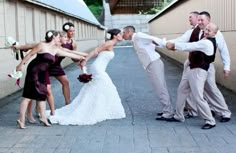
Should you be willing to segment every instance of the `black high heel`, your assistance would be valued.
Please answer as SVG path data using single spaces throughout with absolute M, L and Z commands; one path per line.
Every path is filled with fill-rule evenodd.
M 40 124 L 41 124 L 46 127 L 51 127 L 51 124 L 44 122 L 46 121 L 39 120 Z
M 21 129 L 26 129 L 27 127 L 26 128 L 20 120 L 17 120 L 17 126 Z

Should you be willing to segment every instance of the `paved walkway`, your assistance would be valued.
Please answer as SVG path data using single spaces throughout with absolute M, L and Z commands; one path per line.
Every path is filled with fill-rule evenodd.
M 63 126 L 55 125 L 49 128 L 44 127 L 38 124 L 33 125 L 27 124 L 28 129 L 22 130 L 16 128 L 16 120 L 19 114 L 19 104 L 21 100 L 21 92 L 19 92 L 0 100 L 0 103 L 8 103 L 0 108 L 0 153 L 236 153 L 236 121 L 235 117 L 236 107 L 234 103 L 236 100 L 236 94 L 220 87 L 233 113 L 233 117 L 231 121 L 227 123 L 220 123 L 217 117 L 217 127 L 210 130 L 202 130 L 203 120 L 199 118 L 195 118 L 187 119 L 185 123 L 171 123 L 164 121 L 155 121 L 155 114 L 160 111 L 160 107 L 157 96 L 153 92 L 152 87 L 135 55 L 132 48 L 116 48 L 116 56 L 109 66 L 108 71 L 118 90 L 127 114 L 127 118 L 120 120 L 111 120 L 102 122 L 92 126 Z M 176 96 L 176 91 L 182 72 L 182 68 L 172 61 L 167 59 L 163 59 L 165 64 L 168 87 L 174 103 Z M 76 79 L 80 71 L 79 71 L 77 65 L 73 64 L 65 69 L 70 81 L 72 99 L 77 95 L 82 85 Z M 52 85 L 56 103 L 56 108 L 60 107 L 64 105 L 64 100 L 61 91 L 60 84 L 54 79 L 52 79 Z

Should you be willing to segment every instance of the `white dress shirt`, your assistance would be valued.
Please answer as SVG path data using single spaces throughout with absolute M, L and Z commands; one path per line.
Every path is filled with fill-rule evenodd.
M 229 51 L 224 38 L 223 34 L 218 30 L 217 34 L 215 35 L 217 47 L 219 48 L 220 56 L 221 54 L 221 59 L 224 65 L 224 70 L 226 70 L 230 71 L 230 61 L 231 63 L 230 58 Z
M 153 61 L 154 61 L 160 58 L 160 56 L 155 50 L 155 44 L 154 46 L 153 41 L 158 44 L 162 44 L 162 39 L 140 32 L 133 34 L 132 39 L 133 45 L 138 56 L 145 70 L 149 64 Z
M 215 36 L 216 40 L 216 44 L 219 50 L 221 57 L 221 59 L 224 65 L 224 70 L 226 70 L 230 71 L 230 58 L 229 51 L 223 36 L 221 32 L 218 30 L 217 34 Z M 168 40 L 168 41 L 173 42 L 189 42 L 193 29 L 190 29 L 188 30 L 181 36 L 177 38 L 172 40 Z M 199 38 L 200 38 L 202 34 L 202 29 L 199 34 Z
M 213 55 L 214 53 L 214 48 L 213 44 L 210 40 L 206 39 L 202 39 L 196 42 L 190 42 L 186 43 L 176 42 L 175 45 L 175 49 L 179 50 L 180 51 L 190 52 L 195 51 L 200 51 L 204 53 L 209 56 Z
M 190 29 L 188 30 L 182 35 L 174 39 L 170 40 L 167 41 L 169 42 L 174 42 L 172 43 L 179 42 L 189 42 L 191 35 L 193 31 L 193 29 Z

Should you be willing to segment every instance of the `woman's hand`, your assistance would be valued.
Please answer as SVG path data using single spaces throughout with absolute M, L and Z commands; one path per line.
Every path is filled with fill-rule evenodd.
M 21 65 L 17 65 L 19 66 L 16 66 L 16 71 L 21 71 L 22 70 Z
M 82 60 L 79 64 L 81 68 L 86 66 L 86 60 L 84 60 L 86 59 Z
M 10 48 L 14 51 L 12 52 L 17 52 L 15 51 L 19 50 L 19 45 L 17 45 L 14 43 Z
M 86 59 L 84 56 L 80 56 L 80 60 L 82 61 Z

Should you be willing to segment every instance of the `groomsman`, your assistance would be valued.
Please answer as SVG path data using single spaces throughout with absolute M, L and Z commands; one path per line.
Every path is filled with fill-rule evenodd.
M 163 106 L 162 113 L 158 113 L 160 116 L 157 117 L 156 120 L 166 120 L 167 118 L 171 118 L 173 115 L 173 109 L 170 98 L 165 78 L 164 65 L 161 59 L 160 60 L 160 56 L 155 50 L 155 44 L 157 45 L 162 43 L 162 40 L 144 33 L 139 32 L 135 33 L 135 28 L 132 26 L 128 26 L 123 29 L 123 38 L 126 40 L 132 40 L 134 48 L 138 56 L 138 57 L 144 68 L 153 85 L 156 92 L 159 97 L 160 102 Z
M 231 114 L 230 110 L 229 110 L 224 98 L 222 94 L 218 88 L 216 84 L 215 75 L 215 68 L 213 63 L 215 59 L 215 55 L 212 59 L 212 62 L 208 71 L 208 77 L 205 86 L 205 91 L 204 96 L 208 101 L 212 107 L 211 108 L 212 110 L 221 116 L 221 122 L 227 122 L 230 120 Z M 217 46 L 219 50 L 223 64 L 224 64 L 224 72 L 223 70 L 224 76 L 225 78 L 229 76 L 230 70 L 230 57 L 228 49 L 222 33 L 218 30 L 218 31 L 215 37 L 216 38 Z M 205 28 L 208 23 L 210 23 L 210 18 L 211 20 L 210 14 L 207 12 L 201 12 L 199 16 L 199 21 L 198 23 L 200 28 L 203 29 Z
M 227 122 L 230 120 L 231 114 L 230 110 L 229 110 L 224 98 L 222 94 L 218 88 L 216 84 L 215 77 L 215 70 L 214 66 L 213 61 L 214 63 L 215 57 L 216 56 L 212 57 L 210 67 L 208 71 L 208 75 L 204 90 L 204 97 L 208 102 L 210 105 L 212 110 L 221 116 L 221 122 Z M 210 15 L 208 12 L 204 11 L 199 13 L 198 18 L 198 26 L 190 31 L 193 31 L 191 32 L 186 32 L 180 37 L 174 40 L 170 40 L 173 42 L 188 42 L 197 41 L 202 38 L 200 37 L 203 35 L 203 31 L 206 26 L 210 23 Z M 228 77 L 230 70 L 230 58 L 228 49 L 223 36 L 221 32 L 218 30 L 216 35 L 215 35 L 217 47 L 218 47 L 224 67 L 224 77 Z M 190 97 L 187 101 L 188 103 L 194 111 L 194 112 L 198 111 L 196 109 L 196 104 L 194 100 Z M 194 39 L 190 39 L 193 33 L 199 37 L 194 37 Z
M 188 96 L 192 91 L 193 97 L 196 104 L 200 116 L 204 119 L 205 123 L 202 127 L 202 129 L 209 129 L 214 128 L 216 124 L 215 120 L 212 115 L 210 108 L 206 100 L 203 98 L 204 86 L 208 76 L 208 71 L 211 62 L 211 58 L 215 56 L 216 50 L 217 49 L 216 45 L 216 41 L 214 37 L 218 30 L 218 28 L 215 24 L 211 23 L 206 26 L 204 36 L 205 38 L 195 42 L 187 43 L 177 43 L 179 42 L 173 43 L 169 42 L 165 45 L 169 49 L 182 51 L 186 51 L 190 52 L 189 57 L 189 65 L 183 74 L 181 81 L 178 88 L 177 98 L 176 105 L 176 112 L 173 118 L 166 120 L 169 121 L 176 121 L 183 122 L 185 121 L 184 112 L 184 108 L 186 100 Z M 191 39 L 194 39 L 197 35 L 191 35 Z
M 186 101 L 186 105 L 185 108 L 186 112 L 185 117 L 188 118 L 195 116 L 198 116 L 198 113 L 196 109 L 196 102 L 195 102 L 190 99 L 193 99 L 192 94 L 192 92 L 187 99 Z M 192 25 L 191 29 L 187 30 L 186 33 L 191 33 L 189 34 L 185 34 L 182 36 L 187 36 L 187 40 L 188 39 L 190 38 L 188 37 L 193 31 L 193 29 L 197 28 L 198 24 L 198 18 L 199 12 L 195 11 L 189 13 L 189 23 L 191 27 Z M 184 67 L 183 76 L 185 72 L 185 71 L 189 64 L 188 59 L 186 59 L 186 61 L 184 63 Z M 175 41 L 177 41 L 176 39 Z

